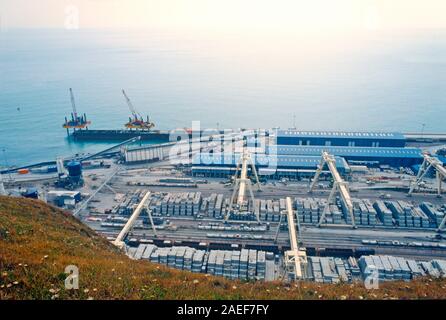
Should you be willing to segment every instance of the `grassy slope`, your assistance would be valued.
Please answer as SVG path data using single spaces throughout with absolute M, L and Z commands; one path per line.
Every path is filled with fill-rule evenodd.
M 320 299 L 427 298 L 446 298 L 446 281 L 425 279 L 409 283 L 383 284 L 380 290 L 368 291 L 358 284 L 320 285 L 313 283 L 290 284 L 270 283 L 243 283 L 210 276 L 173 270 L 143 261 L 132 261 L 89 228 L 83 225 L 66 213 L 37 201 L 13 198 L 0 197 L 0 299 L 174 299 Z M 65 266 L 74 264 L 80 268 L 80 291 L 68 291 L 64 290 Z

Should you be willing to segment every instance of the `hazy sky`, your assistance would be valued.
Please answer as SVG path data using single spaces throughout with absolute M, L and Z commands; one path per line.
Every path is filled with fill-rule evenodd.
M 1 25 L 12 28 L 18 27 L 35 28 L 49 27 L 63 28 L 79 21 L 79 28 L 130 27 L 161 27 L 238 28 L 276 28 L 286 30 L 353 29 L 420 28 L 446 28 L 446 0 L 69 0 L 0 0 L 0 9 Z

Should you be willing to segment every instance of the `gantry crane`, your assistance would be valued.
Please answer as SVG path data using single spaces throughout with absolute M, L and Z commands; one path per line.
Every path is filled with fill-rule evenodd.
M 256 169 L 251 157 L 249 153 L 245 148 L 243 151 L 237 164 L 236 171 L 234 177 L 234 188 L 230 202 L 231 210 L 247 211 L 249 205 L 249 201 L 246 197 L 246 190 L 247 188 L 251 196 L 252 206 L 253 209 L 256 214 L 257 222 L 261 222 L 260 221 L 259 213 L 256 207 L 256 204 L 252 188 L 252 183 L 248 175 L 248 167 L 251 166 L 251 170 L 254 174 L 258 191 L 261 191 L 260 183 Z M 229 218 L 230 213 L 228 213 L 225 218 L 226 222 Z M 237 177 L 240 170 L 240 178 Z
M 303 279 L 305 276 L 308 262 L 307 259 L 306 251 L 301 249 L 298 245 L 298 241 L 296 229 L 294 221 L 294 212 L 291 198 L 287 196 L 286 201 L 287 215 L 289 236 L 290 240 L 291 250 L 285 251 L 285 259 L 284 261 L 286 272 L 290 275 L 296 280 Z M 296 217 L 298 220 L 297 211 L 296 213 Z M 280 223 L 279 226 L 280 229 Z
M 325 207 L 324 207 L 322 215 L 317 225 L 319 228 L 325 220 L 325 217 L 328 211 L 330 206 L 335 198 L 336 192 L 339 192 L 342 200 L 351 219 L 353 229 L 356 228 L 356 225 L 353 212 L 353 205 L 349 190 L 349 187 L 347 182 L 343 180 L 336 167 L 336 161 L 334 157 L 327 152 L 325 150 L 322 154 L 321 162 L 318 166 L 316 173 L 310 186 L 309 193 L 313 191 L 326 164 L 334 180 L 332 189 L 329 196 L 328 201 Z
M 72 88 L 69 89 L 71 102 L 72 107 L 71 120 L 68 120 L 65 116 L 65 122 L 62 127 L 66 129 L 68 134 L 69 134 L 69 129 L 74 129 L 72 130 L 81 129 L 88 129 L 88 127 L 91 123 L 92 122 L 88 121 L 85 112 L 83 116 L 78 116 L 75 100 Z
M 113 243 L 116 246 L 120 248 L 124 248 L 125 245 L 124 240 L 135 223 L 139 216 L 147 201 L 151 195 L 151 191 L 147 191 L 141 201 L 138 205 L 125 225 Z M 147 211 L 155 236 L 157 236 L 156 228 L 155 227 L 151 213 L 151 212 L 147 207 Z
M 147 120 L 145 121 L 138 111 L 135 109 L 130 99 L 127 95 L 124 89 L 122 92 L 125 98 L 129 108 L 132 114 L 132 117 L 129 117 L 129 122 L 125 124 L 125 127 L 129 129 L 146 130 L 151 130 L 155 125 L 154 123 L 150 121 L 149 116 L 147 116 Z
M 423 154 L 424 159 L 422 164 L 418 172 L 417 176 L 412 182 L 409 191 L 408 196 L 411 196 L 414 191 L 419 187 L 419 185 L 431 168 L 436 171 L 437 187 L 437 196 L 441 198 L 442 190 L 442 180 L 446 179 L 446 169 L 441 161 L 436 158 L 431 156 L 428 154 Z

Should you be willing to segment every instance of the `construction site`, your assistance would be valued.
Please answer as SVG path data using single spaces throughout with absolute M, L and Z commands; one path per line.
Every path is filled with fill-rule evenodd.
M 138 144 L 144 135 L 151 134 L 155 124 L 138 114 L 124 90 L 124 96 L 132 114 L 117 144 L 98 153 L 59 158 L 49 162 L 2 170 L 0 177 L 0 194 L 37 198 L 70 211 L 76 217 L 123 250 L 133 259 L 143 259 L 174 268 L 244 280 L 273 281 L 310 280 L 327 283 L 363 281 L 373 276 L 380 281 L 395 280 L 409 280 L 421 276 L 446 277 L 446 205 L 442 183 L 446 178 L 445 158 L 436 151 L 443 150 L 446 135 L 386 132 L 311 132 L 294 129 L 254 130 L 243 129 L 206 131 L 172 130 L 167 141 L 149 145 Z M 65 119 L 64 128 L 81 134 L 99 134 L 87 129 L 91 122 L 77 114 L 73 93 L 70 89 L 73 112 L 71 120 Z

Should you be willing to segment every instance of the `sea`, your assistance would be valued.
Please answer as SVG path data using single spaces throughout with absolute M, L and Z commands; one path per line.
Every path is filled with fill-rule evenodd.
M 253 128 L 294 127 L 304 130 L 329 130 L 446 132 L 446 30 L 411 30 L 347 32 L 292 32 L 193 30 L 170 30 L 159 28 L 144 29 L 70 30 L 44 29 L 9 29 L 0 31 L 0 167 L 18 166 L 53 160 L 57 157 L 97 151 L 110 147 L 110 143 L 73 143 L 61 125 L 72 110 L 68 88 L 73 88 L 78 113 L 85 113 L 92 122 L 90 129 L 122 129 L 131 113 L 120 90 L 125 89 L 139 113 L 150 116 L 158 130 L 191 127 L 192 121 L 201 121 L 201 128 Z

